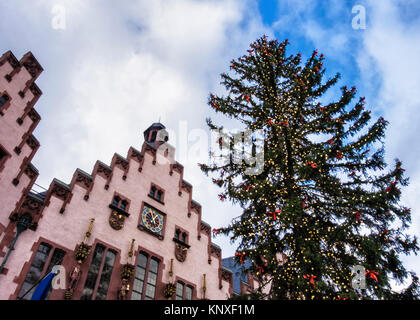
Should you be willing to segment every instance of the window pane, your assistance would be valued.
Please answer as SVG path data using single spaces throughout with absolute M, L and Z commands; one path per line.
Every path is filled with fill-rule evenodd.
M 155 286 L 148 284 L 147 283 L 146 290 L 145 294 L 146 298 L 154 299 L 155 295 Z
M 154 285 L 156 285 L 157 278 L 157 274 L 152 272 L 149 272 L 148 277 L 148 283 Z
M 8 101 L 9 97 L 5 94 L 1 96 L 0 99 L 0 108 L 3 107 L 4 104 Z
M 177 282 L 176 293 L 176 300 L 182 300 L 183 298 L 184 284 L 180 282 Z
M 193 288 L 189 286 L 186 286 L 186 294 L 185 299 L 188 300 L 192 300 L 192 298 Z
M 61 265 L 61 264 L 66 253 L 66 252 L 60 249 L 56 248 L 54 251 L 49 264 L 47 268 L 46 274 L 50 273 L 52 269 L 55 265 Z M 52 287 L 51 286 L 47 295 L 46 300 L 48 300 L 50 295 L 52 291 Z
M 136 278 L 135 278 L 133 286 L 133 291 L 135 291 L 141 295 L 143 291 L 144 283 L 144 281 L 140 280 Z
M 152 258 L 150 261 L 148 277 L 145 295 L 147 298 L 154 299 L 155 295 L 157 278 L 158 266 L 158 261 Z
M 115 261 L 116 253 L 111 250 L 108 250 L 106 254 L 105 261 L 100 280 L 95 300 L 105 300 L 106 298 L 113 267 Z
M 34 292 L 36 287 L 32 288 L 28 294 L 27 292 L 31 287 L 35 285 L 38 280 L 41 279 L 42 272 L 45 264 L 47 260 L 51 249 L 50 245 L 43 243 L 41 243 L 35 256 L 28 272 L 25 279 L 19 294 L 19 298 L 25 294 L 24 300 L 30 300 Z
M 131 297 L 131 300 L 141 300 L 141 294 L 138 293 L 133 290 Z
M 142 253 L 140 253 L 138 260 L 138 266 L 139 266 L 145 269 L 147 264 L 147 256 Z
M 114 197 L 112 204 L 113 205 L 117 207 L 118 207 L 119 201 L 120 203 L 120 199 L 117 195 L 116 197 Z
M 142 253 L 140 253 L 138 257 L 137 267 L 136 270 L 135 277 L 133 285 L 133 289 L 131 297 L 131 300 L 141 300 L 143 291 L 145 276 L 146 272 L 147 260 L 148 259 L 146 255 Z
M 152 272 L 157 273 L 158 269 L 158 264 L 160 263 L 156 260 L 152 258 L 150 262 L 150 265 L 149 270 Z
M 85 286 L 83 290 L 81 300 L 88 300 L 92 299 L 92 295 L 94 290 L 102 260 L 102 258 L 104 253 L 105 247 L 97 243 L 94 253 L 91 265 L 90 266 L 85 284 Z
M 148 194 L 152 197 L 156 197 L 155 196 L 156 189 L 153 185 L 150 190 L 150 194 Z

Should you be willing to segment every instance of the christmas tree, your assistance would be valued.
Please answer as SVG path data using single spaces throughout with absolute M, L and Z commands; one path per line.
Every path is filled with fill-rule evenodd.
M 415 299 L 419 297 L 417 277 L 406 270 L 400 259 L 401 254 L 418 253 L 417 239 L 404 233 L 411 221 L 410 209 L 400 204 L 401 187 L 408 184 L 401 161 L 396 160 L 392 168 L 388 168 L 384 160 L 383 139 L 388 122 L 381 117 L 374 121 L 362 98 L 356 99 L 356 88 L 342 87 L 340 97 L 333 102 L 321 103 L 327 91 L 339 81 L 340 74 L 325 80 L 324 56 L 315 50 L 305 63 L 300 55 L 286 55 L 287 41 L 268 40 L 265 36 L 252 43 L 246 54 L 231 62 L 230 71 L 221 75 L 221 84 L 227 89 L 224 95 L 210 94 L 208 103 L 217 112 L 240 121 L 245 130 L 262 130 L 264 138 L 263 152 L 264 158 L 263 168 L 254 174 L 248 172 L 249 166 L 245 161 L 234 161 L 234 138 L 225 132 L 218 140 L 220 146 L 228 149 L 230 160 L 221 165 L 215 163 L 199 164 L 204 173 L 213 175 L 213 180 L 221 189 L 220 200 L 239 204 L 243 210 L 241 215 L 228 226 L 213 230 L 215 234 L 222 233 L 239 243 L 235 256 L 239 264 L 248 259 L 253 262 L 247 270 L 257 276 L 262 286 L 271 286 L 268 295 L 259 290 L 259 297 L 274 299 Z M 395 292 L 391 286 L 391 279 L 401 283 L 410 280 L 411 275 L 411 285 L 403 292 Z M 211 119 L 206 119 L 210 129 L 222 131 L 224 127 L 215 125 Z M 251 139 L 248 146 L 252 146 L 248 156 L 256 156 L 255 140 Z

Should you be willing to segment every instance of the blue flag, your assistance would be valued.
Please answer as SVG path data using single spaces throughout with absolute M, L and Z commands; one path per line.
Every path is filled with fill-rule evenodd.
M 50 272 L 38 285 L 35 290 L 34 294 L 32 296 L 31 300 L 45 300 L 50 288 L 51 288 L 51 284 L 52 280 L 56 274 L 55 272 Z

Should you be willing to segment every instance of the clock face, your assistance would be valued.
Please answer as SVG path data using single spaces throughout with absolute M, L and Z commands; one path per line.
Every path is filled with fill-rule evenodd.
M 142 215 L 141 221 L 143 226 L 147 228 L 149 230 L 160 235 L 162 231 L 163 225 L 163 215 L 161 214 L 157 211 L 149 207 L 145 206 L 143 210 Z

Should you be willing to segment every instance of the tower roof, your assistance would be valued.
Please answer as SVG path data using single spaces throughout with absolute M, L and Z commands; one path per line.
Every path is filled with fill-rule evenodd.
M 144 133 L 145 134 L 152 129 L 166 129 L 166 127 L 162 124 L 159 122 L 155 122 L 157 123 L 154 123 L 145 130 Z

